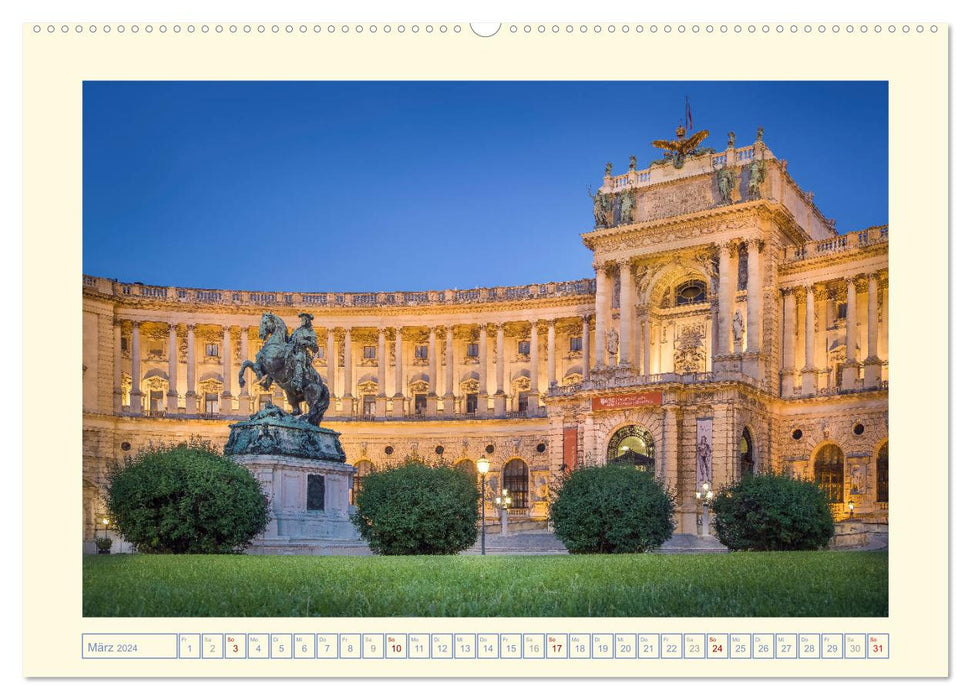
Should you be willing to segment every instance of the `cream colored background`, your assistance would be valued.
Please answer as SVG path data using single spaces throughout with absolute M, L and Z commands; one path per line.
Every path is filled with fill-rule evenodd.
M 947 132 L 947 27 L 939 24 L 937 33 L 782 33 L 728 35 L 685 32 L 657 33 L 592 33 L 507 33 L 483 40 L 469 31 L 412 35 L 356 33 L 301 33 L 258 34 L 202 32 L 175 34 L 116 32 L 75 34 L 24 29 L 24 338 L 38 338 L 49 332 L 53 307 L 67 344 L 32 343 L 24 354 L 24 514 L 24 671 L 26 675 L 395 675 L 603 675 L 942 675 L 947 673 Z M 891 371 L 892 375 L 890 425 L 894 448 L 889 619 L 419 619 L 87 619 L 81 618 L 80 492 L 80 410 L 80 377 L 43 376 L 42 368 L 72 357 L 80 365 L 81 185 L 81 80 L 153 80 L 188 79 L 330 80 L 348 79 L 879 80 L 890 80 Z M 890 632 L 891 661 L 454 661 L 115 661 L 81 661 L 81 632 L 140 632 L 482 632 Z

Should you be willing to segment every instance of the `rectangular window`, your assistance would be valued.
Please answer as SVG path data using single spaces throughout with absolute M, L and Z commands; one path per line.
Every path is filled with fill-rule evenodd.
M 325 508 L 325 476 L 316 474 L 309 474 L 307 478 L 307 503 L 306 507 L 308 511 L 323 511 Z
M 428 345 L 415 345 L 415 358 L 418 359 L 427 360 L 428 356 Z
M 150 357 L 159 358 L 163 357 L 163 347 L 161 341 L 151 341 L 148 345 L 148 353 Z
M 150 411 L 153 413 L 158 413 L 162 411 L 163 407 L 163 392 L 159 390 L 159 391 L 154 390 L 150 392 Z
M 518 396 L 518 412 L 526 412 L 528 409 L 528 396 L 525 392 L 521 392 Z
M 121 340 L 121 351 L 124 352 L 128 352 L 129 345 L 127 337 L 122 337 Z
M 471 414 L 475 414 L 477 409 L 477 394 L 466 394 L 466 413 Z
M 218 394 L 212 393 L 205 393 L 205 411 L 207 414 L 214 415 L 219 413 L 219 399 Z
M 374 416 L 376 413 L 376 401 L 374 396 L 365 396 L 363 401 L 364 415 L 367 416 Z
M 518 354 L 528 356 L 530 353 L 530 341 L 519 341 L 518 346 Z
M 467 346 L 467 357 L 472 358 L 477 358 L 479 354 L 479 348 L 478 343 L 469 343 Z
M 583 338 L 579 336 L 570 338 L 570 352 L 581 352 L 583 348 Z
M 427 410 L 427 395 L 423 394 L 416 394 L 414 398 L 414 407 L 416 415 L 425 415 Z
M 219 357 L 219 347 L 218 343 L 206 343 L 205 348 L 205 355 L 209 357 Z
M 258 403 L 260 408 L 262 408 L 272 403 L 272 395 L 269 393 L 263 393 L 259 395 Z
M 366 360 L 371 360 L 376 359 L 376 346 L 368 345 L 363 347 L 363 358 Z

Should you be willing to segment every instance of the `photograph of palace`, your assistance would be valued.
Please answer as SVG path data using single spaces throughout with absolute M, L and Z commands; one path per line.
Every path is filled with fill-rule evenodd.
M 626 461 L 654 473 L 675 497 L 677 534 L 701 535 L 700 483 L 718 488 L 748 473 L 780 472 L 818 482 L 828 495 L 840 535 L 861 544 L 886 541 L 889 503 L 888 225 L 885 219 L 845 232 L 816 205 L 813 194 L 790 173 L 789 153 L 775 150 L 769 127 L 708 134 L 699 116 L 630 145 L 643 154 L 590 173 L 590 201 L 580 185 L 575 195 L 593 207 L 587 226 L 563 233 L 561 246 L 581 250 L 591 265 L 588 277 L 536 280 L 519 285 L 434 288 L 381 289 L 379 274 L 361 291 L 331 287 L 323 276 L 317 289 L 185 286 L 166 279 L 192 242 L 172 238 L 170 259 L 160 261 L 155 278 L 142 281 L 83 271 L 83 539 L 89 549 L 102 526 L 106 478 L 111 465 L 149 446 L 201 439 L 222 447 L 232 425 L 271 403 L 290 409 L 280 390 L 237 381 L 243 362 L 256 358 L 262 314 L 275 313 L 293 330 L 310 313 L 318 342 L 313 364 L 331 393 L 323 424 L 337 431 L 351 467 L 345 490 L 317 499 L 305 479 L 264 486 L 273 493 L 274 537 L 290 548 L 314 541 L 313 521 L 287 519 L 286 513 L 311 514 L 340 506 L 353 509 L 360 478 L 410 457 L 475 472 L 477 459 L 488 457 L 486 522 L 498 522 L 493 496 L 508 491 L 508 528 L 515 532 L 546 531 L 553 488 L 577 467 Z M 474 238 L 455 240 L 474 259 L 476 249 L 491 246 L 489 239 Z M 219 266 L 245 265 L 228 252 Z

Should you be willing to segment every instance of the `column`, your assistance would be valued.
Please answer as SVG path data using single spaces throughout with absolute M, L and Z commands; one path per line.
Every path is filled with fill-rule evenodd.
M 195 377 L 196 373 L 195 358 L 195 324 L 187 324 L 187 372 L 186 409 L 187 414 L 198 414 L 198 395 L 196 391 Z
M 555 327 L 555 320 L 550 320 L 547 329 L 547 375 L 548 379 L 547 384 L 547 394 L 549 389 L 555 386 L 557 382 L 556 377 Z
M 248 416 L 252 411 L 249 387 L 250 385 L 248 381 L 246 385 L 240 388 L 238 403 L 238 414 L 242 416 Z M 240 327 L 240 359 L 241 368 L 243 363 L 250 359 L 249 350 L 249 338 L 250 330 L 249 326 L 244 325 Z M 232 381 L 238 381 L 235 377 Z
M 581 344 L 581 356 L 583 381 L 585 381 L 589 378 L 590 364 L 589 339 L 590 331 L 590 316 L 584 315 L 582 319 Z
M 428 358 L 429 378 L 429 394 L 427 399 L 428 403 L 427 409 L 430 414 L 437 415 L 437 398 L 439 393 L 438 380 L 438 370 L 440 363 L 437 341 L 438 341 L 437 335 L 438 327 L 433 325 L 429 330 Z
M 782 339 L 783 343 L 782 374 L 782 396 L 791 396 L 794 388 L 795 354 L 796 310 L 796 299 L 795 290 L 791 288 L 782 289 L 783 303 L 783 320 Z
M 401 417 L 404 413 L 403 374 L 404 361 L 403 352 L 403 330 L 400 326 L 395 329 L 395 372 L 394 370 L 395 393 L 392 400 L 392 412 L 394 417 Z
M 805 331 L 804 335 L 805 345 L 805 364 L 802 370 L 802 393 L 806 395 L 815 393 L 817 386 L 817 377 L 815 365 L 815 310 L 814 306 L 815 298 L 814 286 L 810 284 L 805 287 L 806 300 L 805 305 Z
M 596 275 L 596 302 L 595 355 L 595 369 L 603 369 L 606 365 L 605 355 L 606 339 L 606 332 L 610 325 L 610 319 L 608 277 L 605 265 L 603 263 L 595 265 Z
M 177 326 L 173 323 L 169 323 L 168 354 L 168 389 L 166 397 L 167 405 L 167 413 L 171 416 L 177 414 L 178 404 L 178 391 L 177 387 L 178 373 L 178 361 Z
M 657 471 L 658 478 L 669 490 L 673 490 L 677 483 L 678 469 L 678 407 L 674 404 L 663 405 L 663 432 L 662 441 L 663 457 L 660 461 L 660 467 Z
M 877 295 L 878 291 L 878 279 L 875 273 L 867 274 L 867 356 L 864 362 L 864 386 L 869 389 L 879 386 L 881 378 L 882 363 L 878 354 L 878 340 L 879 336 Z
M 651 374 L 650 366 L 651 356 L 650 319 L 646 312 L 640 329 L 641 337 L 641 356 L 640 360 L 642 369 L 641 374 L 647 376 Z
M 386 380 L 387 358 L 387 337 L 388 330 L 383 328 L 378 328 L 377 364 L 377 376 L 378 382 L 376 402 L 375 407 L 376 417 L 382 419 L 386 417 L 387 407 Z
M 113 410 L 117 414 L 122 412 L 122 355 L 121 351 L 122 329 L 120 319 L 115 318 L 113 321 Z
M 538 321 L 532 321 L 530 331 L 530 391 L 528 397 L 528 415 L 535 416 L 538 410 L 538 396 L 539 386 L 538 377 L 539 359 L 538 336 Z
M 748 241 L 747 247 L 748 251 L 747 292 L 746 353 L 759 353 L 760 345 L 762 326 L 762 291 L 760 254 L 763 243 L 760 239 L 753 239 Z
M 497 417 L 501 417 L 505 415 L 506 409 L 506 399 L 504 391 L 504 327 L 502 322 L 497 323 L 496 338 L 496 392 L 494 396 L 494 402 L 493 415 Z
M 228 415 L 232 413 L 232 394 L 231 390 L 232 362 L 231 339 L 230 326 L 223 326 L 223 341 L 222 345 L 223 357 L 223 391 L 221 397 L 221 411 L 222 415 Z
M 352 333 L 350 327 L 345 327 L 344 332 L 344 381 L 342 401 L 342 414 L 346 416 L 353 416 L 354 412 L 353 405 L 353 364 Z
M 733 344 L 731 330 L 732 319 L 734 308 L 733 301 L 738 278 L 732 274 L 732 265 L 731 244 L 723 244 L 719 249 L 718 311 L 718 318 L 717 347 L 714 354 L 721 355 L 728 355 L 733 354 Z
M 454 330 L 452 326 L 446 326 L 446 359 L 444 409 L 444 414 L 448 416 L 454 415 L 455 411 L 455 398 L 453 390 L 454 373 L 453 368 L 453 342 Z
M 485 415 L 488 411 L 488 373 L 489 365 L 488 342 L 488 328 L 487 324 L 482 324 L 479 329 L 479 392 L 477 411 L 479 415 Z
M 328 390 L 330 394 L 330 403 L 327 410 L 326 415 L 330 416 L 334 415 L 336 406 L 336 364 L 337 366 L 335 328 L 328 328 L 326 332 L 327 363 L 326 376 L 326 382 Z M 242 395 L 239 402 L 242 404 Z
M 140 388 L 141 373 L 140 368 L 140 321 L 132 321 L 131 367 L 132 388 L 130 396 L 130 412 L 135 415 L 140 415 L 143 411 L 143 394 Z
M 625 259 L 619 262 L 620 282 L 620 315 L 619 354 L 618 365 L 627 367 L 631 365 L 632 355 L 631 351 L 632 347 L 633 315 L 634 308 L 632 296 L 632 276 L 631 263 L 629 259 Z
M 851 277 L 846 280 L 846 296 L 845 337 L 846 359 L 842 372 L 842 387 L 846 389 L 853 388 L 857 385 L 859 376 L 858 345 L 857 306 L 857 293 L 855 277 Z

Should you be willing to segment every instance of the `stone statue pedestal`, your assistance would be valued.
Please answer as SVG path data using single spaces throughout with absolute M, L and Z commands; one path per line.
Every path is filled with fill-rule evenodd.
M 326 553 L 329 546 L 352 546 L 363 543 L 350 519 L 349 492 L 356 469 L 345 463 L 345 454 L 339 442 L 339 433 L 301 421 L 270 405 L 247 420 L 230 425 L 230 436 L 225 448 L 225 454 L 251 471 L 261 485 L 270 507 L 271 520 L 264 532 L 251 543 L 251 551 L 263 552 Z

